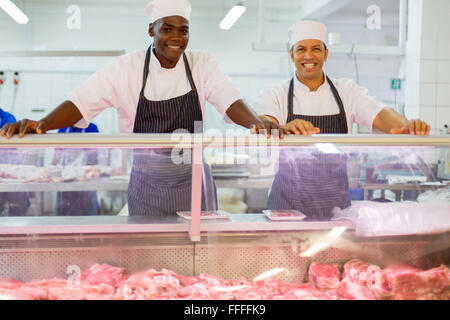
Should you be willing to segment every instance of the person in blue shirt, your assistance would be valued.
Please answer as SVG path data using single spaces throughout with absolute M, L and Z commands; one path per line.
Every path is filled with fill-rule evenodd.
M 4 193 L 0 193 L 0 216 L 21 216 L 25 215 L 30 205 L 29 197 L 28 193 L 20 192 L 6 192 Z M 18 154 L 16 149 L 11 149 L 0 149 L 2 156 L 0 159 L 0 163 L 9 164 L 17 164 L 17 156 Z M 0 128 L 7 124 L 16 122 L 16 118 L 10 113 L 5 111 L 0 108 Z
M 97 197 L 97 192 L 93 191 L 79 191 L 74 192 L 58 192 L 57 195 L 56 214 L 59 216 L 97 215 L 100 208 Z M 97 149 L 58 149 L 54 151 L 56 156 L 54 162 L 59 163 L 62 165 L 69 165 L 76 161 L 80 155 L 85 157 L 80 165 L 93 165 L 97 164 Z M 99 133 L 98 127 L 92 123 L 87 128 L 83 129 L 71 126 L 64 128 L 58 130 L 58 133 Z
M 12 123 L 16 122 L 16 118 L 10 113 L 5 111 L 0 108 L 0 128 L 1 128 L 8 123 Z

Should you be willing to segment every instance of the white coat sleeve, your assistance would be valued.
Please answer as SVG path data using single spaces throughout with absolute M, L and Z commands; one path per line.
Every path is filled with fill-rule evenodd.
M 242 94 L 232 82 L 230 78 L 222 73 L 219 68 L 218 62 L 209 54 L 203 53 L 201 58 L 203 63 L 202 70 L 202 84 L 205 91 L 205 97 L 208 102 L 212 104 L 223 118 L 227 120 L 226 112 L 233 103 L 243 98 Z
M 345 88 L 346 96 L 347 103 L 349 103 L 351 107 L 351 111 L 352 121 L 368 129 L 372 133 L 374 132 L 373 123 L 376 117 L 383 109 L 387 107 L 386 105 L 373 96 L 369 95 L 368 89 L 363 87 L 358 86 L 353 80 L 349 79 L 345 79 L 345 85 L 344 83 Z
M 96 72 L 92 75 L 80 86 L 67 95 L 67 99 L 76 105 L 83 117 L 75 126 L 82 128 L 87 128 L 92 120 L 102 111 L 110 107 L 115 107 L 117 110 L 119 105 L 118 91 L 114 79 L 119 79 L 121 73 L 120 70 L 118 59 L 115 59 L 102 69 Z
M 281 98 L 282 94 L 282 87 L 278 85 L 268 85 L 261 90 L 255 101 L 254 106 L 256 111 L 258 115 L 267 115 L 277 119 L 280 125 L 285 125 L 287 116 L 284 114 L 288 113 L 282 111 L 287 107 Z M 287 96 L 286 99 L 287 102 Z

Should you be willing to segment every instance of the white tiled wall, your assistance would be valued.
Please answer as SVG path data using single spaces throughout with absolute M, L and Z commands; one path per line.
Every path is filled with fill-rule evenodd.
M 408 35 L 408 47 L 406 59 L 407 63 L 406 105 L 406 109 L 418 110 L 421 118 L 431 124 L 433 134 L 438 134 L 445 125 L 450 125 L 450 81 L 447 75 L 450 74 L 450 39 L 449 35 L 450 25 L 450 1 L 442 0 L 419 0 L 417 1 L 409 1 L 409 25 L 414 24 Z

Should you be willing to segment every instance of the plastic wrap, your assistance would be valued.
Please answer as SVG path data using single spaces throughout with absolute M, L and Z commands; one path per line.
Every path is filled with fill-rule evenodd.
M 343 219 L 352 220 L 355 224 L 357 235 L 370 237 L 371 236 L 384 236 L 437 233 L 450 231 L 450 203 L 429 203 L 407 202 L 382 203 L 366 201 L 362 201 L 354 204 L 350 207 L 343 210 L 339 210 L 335 207 L 333 220 L 339 220 Z
M 417 201 L 421 203 L 445 203 L 450 204 L 450 186 L 448 187 L 443 189 L 428 191 L 423 193 L 419 195 Z

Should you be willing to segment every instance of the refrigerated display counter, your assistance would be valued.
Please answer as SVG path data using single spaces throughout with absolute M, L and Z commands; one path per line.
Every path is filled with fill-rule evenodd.
M 336 136 L 288 137 L 283 140 L 267 139 L 261 136 L 219 137 L 196 135 L 139 135 L 95 136 L 85 134 L 55 135 L 31 136 L 21 139 L 1 140 L 0 153 L 9 155 L 0 160 L 0 298 L 7 299 L 275 299 L 288 300 L 407 299 L 448 300 L 450 296 L 450 187 L 447 180 L 438 177 L 437 168 L 450 152 L 449 137 L 371 136 Z M 347 178 L 352 189 L 362 189 L 365 184 L 380 184 L 380 189 L 373 188 L 369 199 L 352 197 L 348 206 L 334 207 L 325 218 L 307 214 L 272 216 L 268 213 L 226 212 L 214 201 L 214 193 L 220 189 L 214 177 L 208 182 L 200 169 L 222 164 L 219 155 L 225 150 L 236 154 L 236 166 L 245 166 L 254 177 L 260 175 L 266 180 L 275 178 L 287 159 L 297 165 L 304 159 L 316 159 L 328 154 L 344 156 L 347 167 Z M 175 212 L 161 216 L 154 207 L 147 212 L 133 212 L 125 205 L 101 215 L 85 215 L 79 199 L 70 205 L 81 210 L 78 215 L 62 216 L 57 214 L 58 192 L 97 191 L 97 197 L 114 198 L 117 194 L 101 193 L 110 189 L 111 176 L 123 176 L 126 182 L 134 165 L 133 160 L 136 150 L 140 154 L 148 151 L 148 156 L 172 153 L 175 171 L 180 154 L 191 160 L 192 169 L 190 177 L 192 188 L 190 207 L 175 203 Z M 100 165 L 110 167 L 113 174 L 83 175 L 93 171 L 80 158 L 68 168 L 50 169 L 56 150 L 76 150 L 81 154 L 87 150 L 96 150 L 98 154 L 116 154 L 120 161 L 110 156 L 99 160 Z M 19 214 L 13 211 L 15 198 L 9 194 L 42 192 L 42 212 L 30 211 L 33 204 Z M 399 180 L 408 187 L 400 199 L 385 186 L 393 175 L 405 177 Z M 21 166 L 34 173 L 53 172 L 31 182 L 21 174 Z M 65 169 L 79 174 L 65 180 L 61 174 Z M 83 183 L 87 188 L 67 189 L 66 184 Z M 42 159 L 31 164 L 22 159 Z M 227 158 L 227 166 L 233 167 L 234 163 Z M 431 190 L 422 185 L 435 185 Z M 394 191 L 397 183 L 391 183 Z

